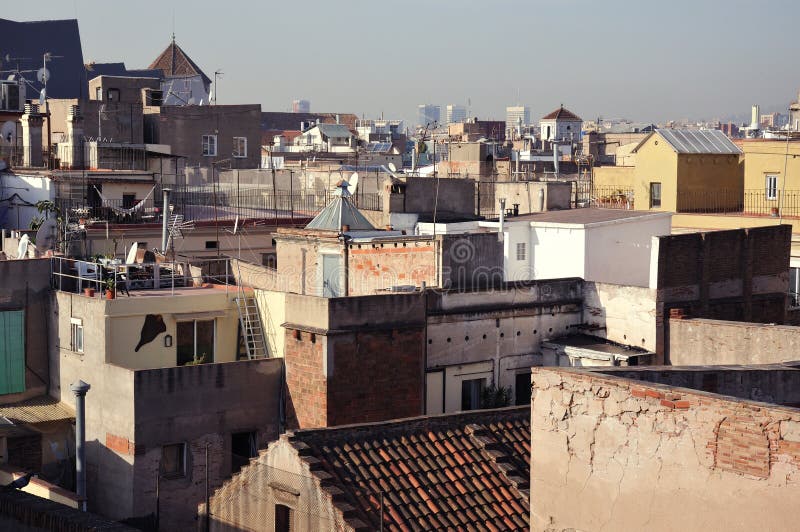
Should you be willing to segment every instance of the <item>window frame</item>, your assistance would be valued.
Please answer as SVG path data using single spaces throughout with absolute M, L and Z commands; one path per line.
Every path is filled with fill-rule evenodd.
M 217 134 L 202 134 L 201 146 L 202 156 L 207 157 L 216 157 L 218 151 Z M 211 149 L 213 143 L 213 150 Z
M 273 523 L 275 532 L 291 532 L 294 528 L 294 519 L 295 509 L 287 504 L 279 503 L 275 503 L 273 510 L 274 516 Z M 278 527 L 278 507 L 285 509 L 286 513 L 285 519 L 287 527 Z
M 481 409 L 481 396 L 484 390 L 487 386 L 487 378 L 483 377 L 470 379 L 461 379 L 461 411 L 469 411 Z M 479 382 L 479 388 L 477 392 L 477 397 L 470 397 L 470 406 L 465 408 L 464 393 L 465 393 L 464 386 L 468 383 L 474 383 Z M 476 390 L 470 390 L 470 395 L 474 394 Z
M 108 102 L 115 102 L 119 103 L 121 97 L 120 93 L 120 89 L 116 88 L 108 88 L 106 91 L 106 97 Z
M 232 158 L 246 158 L 247 156 L 248 146 L 247 137 L 239 136 L 233 136 L 233 141 Z M 243 142 L 244 148 L 241 152 L 237 152 L 237 144 Z
M 523 261 L 527 260 L 527 247 L 525 242 L 517 242 L 516 245 L 516 261 Z
M 176 322 L 175 344 L 176 348 L 176 366 L 184 366 L 192 363 L 195 359 L 199 359 L 198 354 L 198 322 L 212 322 L 212 331 L 210 359 L 202 362 L 203 364 L 214 363 L 216 355 L 216 341 L 217 337 L 216 330 L 216 318 L 209 319 L 192 319 L 180 320 Z M 193 339 L 192 359 L 188 361 L 181 363 L 179 359 L 178 347 L 180 344 L 178 329 L 181 323 L 192 323 Z
M 662 182 L 650 182 L 649 193 L 649 202 L 650 208 L 658 207 L 662 207 Z M 657 187 L 658 195 L 654 194 L 655 189 L 656 185 Z
M 765 199 L 773 201 L 778 199 L 778 174 L 765 174 Z
M 73 352 L 84 353 L 84 342 L 85 338 L 83 325 L 82 323 L 82 319 L 78 318 L 70 318 L 70 348 Z
M 188 445 L 184 442 L 178 442 L 176 443 L 166 444 L 161 446 L 162 454 L 159 463 L 159 472 L 162 478 L 172 479 L 183 478 L 187 477 L 188 471 Z M 164 457 L 166 448 L 179 447 L 178 458 L 178 467 L 173 471 L 166 471 L 164 468 Z

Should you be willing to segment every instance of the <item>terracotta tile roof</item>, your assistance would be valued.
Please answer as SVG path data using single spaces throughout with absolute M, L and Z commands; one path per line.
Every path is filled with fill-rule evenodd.
M 166 78 L 175 77 L 190 77 L 200 75 L 206 85 L 211 85 L 211 80 L 187 54 L 173 40 L 168 46 L 148 68 L 150 70 L 161 70 Z
M 321 487 L 347 507 L 348 518 L 368 523 L 370 529 L 379 529 L 380 523 L 381 492 L 384 500 L 383 530 L 477 529 L 486 530 L 529 530 L 530 426 L 530 406 L 519 407 L 426 417 L 326 429 L 298 431 L 288 436 L 288 440 L 320 479 Z
M 582 119 L 567 109 L 562 106 L 550 113 L 542 117 L 542 120 L 569 120 L 582 121 Z

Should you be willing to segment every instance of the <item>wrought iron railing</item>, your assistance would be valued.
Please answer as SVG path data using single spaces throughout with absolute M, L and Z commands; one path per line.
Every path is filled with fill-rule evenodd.
M 743 190 L 720 189 L 708 191 L 684 191 L 677 194 L 677 212 L 684 213 L 719 214 L 737 214 L 759 216 L 776 216 L 793 217 L 800 216 L 800 191 L 794 190 L 761 189 Z

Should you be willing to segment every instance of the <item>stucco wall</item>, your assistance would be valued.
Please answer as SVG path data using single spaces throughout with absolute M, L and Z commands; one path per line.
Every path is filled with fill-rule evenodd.
M 591 334 L 622 344 L 631 345 L 654 351 L 657 345 L 657 330 L 656 291 L 648 288 L 601 283 L 585 282 L 583 292 L 584 296 L 583 321 Z
M 789 361 L 800 360 L 800 327 L 783 326 L 768 324 L 701 319 L 673 320 L 669 324 L 670 360 L 673 365 L 723 364 L 768 364 Z
M 597 375 L 579 370 L 533 368 L 531 491 L 531 530 L 788 530 L 796 527 L 794 509 L 800 493 L 800 410 L 744 401 L 690 390 Z

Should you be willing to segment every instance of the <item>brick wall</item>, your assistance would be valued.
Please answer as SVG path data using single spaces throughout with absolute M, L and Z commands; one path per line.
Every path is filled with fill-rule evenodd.
M 533 368 L 531 496 L 531 530 L 704 530 L 786 530 L 796 528 L 795 506 L 800 494 L 800 410 L 752 402 L 686 389 L 618 378 L 575 369 Z
M 424 328 L 396 329 L 349 333 L 328 338 L 333 370 L 328 382 L 328 399 L 327 408 L 328 426 L 379 421 L 422 415 L 424 390 Z
M 423 282 L 430 286 L 435 286 L 437 281 L 436 270 L 436 254 L 434 241 L 417 241 L 386 243 L 354 244 L 349 246 L 348 291 L 351 296 L 373 294 L 377 290 L 399 285 L 408 285 L 421 286 Z
M 285 336 L 285 354 L 287 398 L 286 405 L 287 426 L 291 429 L 328 426 L 327 409 L 327 382 L 325 374 L 326 362 L 324 358 L 326 339 L 323 335 L 286 327 Z

